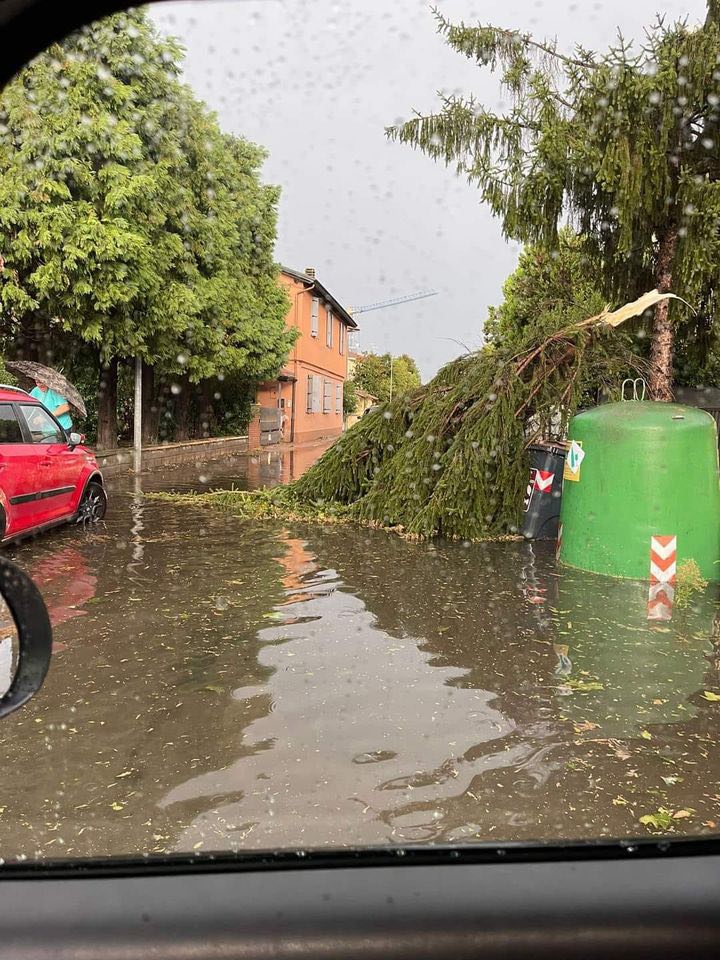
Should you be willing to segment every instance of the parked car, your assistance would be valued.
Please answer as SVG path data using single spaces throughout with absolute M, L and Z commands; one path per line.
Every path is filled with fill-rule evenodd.
M 5 542 L 69 521 L 97 522 L 105 516 L 107 498 L 102 476 L 93 452 L 84 445 L 81 434 L 66 432 L 56 419 L 41 403 L 19 388 L 0 385 L 0 542 Z

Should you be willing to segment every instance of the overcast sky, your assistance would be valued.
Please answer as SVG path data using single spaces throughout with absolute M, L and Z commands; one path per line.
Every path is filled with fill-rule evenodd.
M 269 152 L 263 178 L 282 187 L 276 256 L 279 261 L 300 270 L 314 265 L 320 279 L 345 306 L 358 306 L 430 287 L 439 293 L 433 298 L 359 315 L 360 348 L 415 355 L 425 379 L 465 348 L 479 347 L 487 306 L 500 302 L 502 282 L 516 263 L 517 247 L 502 240 L 500 225 L 478 201 L 477 191 L 442 166 L 405 146 L 386 142 L 383 129 L 417 109 L 427 112 L 435 108 L 437 90 L 473 93 L 487 106 L 498 107 L 500 94 L 495 78 L 450 50 L 437 33 L 427 0 L 190 0 L 153 7 L 153 15 L 163 31 L 178 36 L 187 49 L 186 78 L 198 95 L 217 111 L 222 127 L 264 145 Z M 705 0 L 438 0 L 439 8 L 451 18 L 487 22 L 559 38 L 560 43 L 602 49 L 614 40 L 618 26 L 626 37 L 640 37 L 657 12 L 697 21 L 704 16 Z

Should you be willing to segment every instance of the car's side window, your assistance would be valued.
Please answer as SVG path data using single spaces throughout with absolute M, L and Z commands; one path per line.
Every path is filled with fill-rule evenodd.
M 62 430 L 49 413 L 42 406 L 30 404 L 21 404 L 20 408 L 26 421 L 34 443 L 54 444 L 66 442 Z
M 19 443 L 23 443 L 23 437 L 21 427 L 16 414 L 11 404 L 0 404 L 0 444 Z

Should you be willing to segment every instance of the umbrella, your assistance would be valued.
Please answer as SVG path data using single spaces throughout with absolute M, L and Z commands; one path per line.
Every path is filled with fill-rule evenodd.
M 33 380 L 37 383 L 44 383 L 51 389 L 66 398 L 69 404 L 77 410 L 83 418 L 87 416 L 86 406 L 79 392 L 67 379 L 64 375 L 54 369 L 33 361 L 5 361 L 5 367 Z

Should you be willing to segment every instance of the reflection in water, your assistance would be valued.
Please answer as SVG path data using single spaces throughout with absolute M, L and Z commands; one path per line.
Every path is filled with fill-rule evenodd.
M 298 527 L 245 523 L 224 515 L 150 501 L 135 504 L 129 490 L 114 490 L 106 526 L 90 530 L 67 529 L 15 551 L 17 559 L 41 581 L 63 653 L 55 659 L 42 694 L 1 726 L 2 749 L 15 774 L 1 795 L 0 842 L 5 851 L 44 856 L 179 850 L 638 835 L 639 817 L 660 807 L 690 811 L 681 831 L 705 832 L 720 820 L 720 758 L 716 747 L 720 710 L 703 693 L 717 691 L 715 595 L 709 592 L 688 608 L 676 608 L 671 623 L 647 621 L 647 587 L 558 569 L 549 544 L 420 545 L 357 527 Z M 181 482 L 175 470 L 165 479 L 169 486 Z M 157 488 L 160 477 L 142 478 Z

